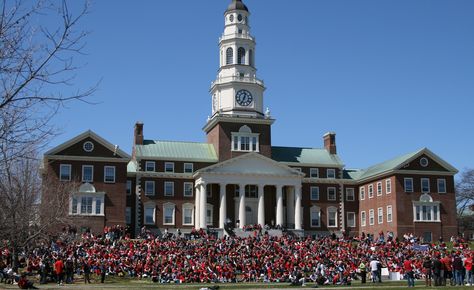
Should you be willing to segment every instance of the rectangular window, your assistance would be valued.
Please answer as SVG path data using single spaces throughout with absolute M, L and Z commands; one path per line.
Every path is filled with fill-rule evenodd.
M 446 190 L 446 179 L 437 179 L 438 194 L 439 193 L 444 193 L 448 192 Z
M 254 151 L 254 152 L 258 151 L 257 148 L 257 137 L 252 137 L 252 151 Z
M 191 182 L 184 182 L 184 196 L 187 197 L 192 197 L 193 195 L 193 183 Z
M 164 182 L 164 196 L 174 196 L 174 182 L 172 182 L 166 181 L 168 182 Z
M 192 225 L 193 223 L 193 208 L 189 208 L 191 207 L 187 208 L 184 208 L 183 210 L 183 214 L 184 218 L 183 221 L 183 225 Z
M 391 192 L 391 181 L 392 180 L 388 179 L 386 181 L 386 194 L 390 194 Z
M 404 178 L 404 186 L 405 192 L 413 192 L 413 179 L 411 178 Z
M 414 211 L 415 221 L 422 222 L 438 222 L 440 221 L 439 216 L 439 205 L 437 204 L 429 205 L 425 205 L 421 204 L 423 205 L 414 205 Z
M 131 224 L 131 207 L 126 207 L 125 212 L 125 218 L 126 224 Z
M 319 176 L 319 172 L 318 168 L 310 168 L 310 178 L 318 178 Z
M 363 211 L 361 213 L 361 226 L 364 227 L 366 226 L 366 213 L 367 212 Z
M 378 209 L 378 224 L 382 224 L 383 222 L 383 209 L 384 208 L 380 207 Z
M 233 149 L 234 151 L 238 151 L 239 138 L 238 136 L 234 136 L 233 141 Z
M 213 215 L 212 211 L 213 212 L 211 208 L 207 208 L 206 213 L 206 224 L 208 225 L 212 225 L 213 223 Z
M 363 186 L 364 187 L 360 187 L 360 200 L 365 200 L 365 187 Z
M 104 169 L 104 182 L 107 183 L 115 183 L 115 166 L 105 166 Z
M 319 208 L 312 208 L 311 211 L 311 227 L 320 227 L 320 212 Z
M 349 201 L 354 201 L 355 199 L 355 197 L 354 188 L 346 188 L 346 200 Z
M 76 214 L 78 213 L 77 209 L 78 203 L 77 197 L 72 197 L 72 201 L 71 204 L 72 202 L 71 214 Z
M 92 208 L 93 198 L 91 197 L 83 196 L 81 199 L 81 214 L 92 214 Z
M 382 194 L 382 182 L 377 182 L 377 196 L 381 196 Z
M 438 216 L 438 206 L 433 206 L 433 219 L 434 221 L 438 221 L 440 220 Z
M 328 187 L 327 190 L 327 199 L 330 201 L 335 201 L 336 199 L 336 188 L 334 187 Z
M 388 206 L 387 207 L 387 222 L 391 222 L 393 221 L 392 210 L 392 206 L 390 205 Z
M 374 219 L 374 209 L 370 209 L 369 212 L 369 225 L 374 225 L 375 220 Z
M 60 164 L 60 181 L 70 181 L 71 179 L 71 165 L 69 164 Z
M 335 209 L 332 208 L 328 209 L 328 227 L 337 227 L 337 210 Z
M 164 207 L 164 224 L 166 224 L 170 225 L 174 224 L 174 205 L 170 206 L 169 205 Z
M 93 182 L 93 165 L 83 165 L 82 168 L 82 181 L 85 182 Z
M 155 182 L 153 181 L 145 181 L 145 195 L 147 196 L 151 196 L 155 195 Z
M 248 133 L 232 133 L 232 144 L 231 146 L 233 151 L 249 151 L 258 152 L 259 150 L 259 143 L 258 134 Z
M 193 163 L 184 163 L 184 173 L 193 173 L 194 171 L 193 167 Z
M 155 206 L 146 205 L 145 207 L 144 214 L 145 216 L 144 221 L 146 225 L 151 225 L 155 224 Z
M 240 136 L 240 150 L 243 151 L 249 151 L 250 149 L 250 137 L 246 136 L 242 136 L 241 138 Z
M 421 189 L 423 193 L 429 193 L 430 191 L 430 179 L 428 178 L 421 178 Z
M 153 172 L 155 171 L 155 167 L 156 165 L 154 161 L 146 161 L 145 166 L 145 171 L 149 172 Z
M 127 195 L 131 195 L 132 191 L 132 182 L 131 180 L 127 180 L 126 183 L 126 193 Z
M 172 173 L 174 173 L 174 162 L 165 162 L 165 172 Z
M 330 179 L 335 179 L 336 177 L 335 169 L 327 169 L 327 178 Z
M 370 184 L 368 187 L 368 196 L 369 198 L 373 198 L 374 196 L 373 184 Z
M 315 186 L 311 186 L 310 189 L 311 196 L 311 200 L 315 200 L 315 201 L 319 200 L 319 187 Z
M 356 220 L 355 213 L 353 212 L 347 212 L 347 226 L 352 228 L 356 227 Z
M 102 198 L 96 198 L 95 210 L 95 214 L 99 215 L 102 214 Z

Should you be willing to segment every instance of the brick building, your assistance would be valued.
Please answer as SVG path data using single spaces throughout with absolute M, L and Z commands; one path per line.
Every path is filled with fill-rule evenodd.
M 144 124 L 136 123 L 134 130 L 134 144 L 131 157 L 90 131 L 86 132 L 46 153 L 45 158 L 61 179 L 66 181 L 75 176 L 85 184 L 71 200 L 70 213 L 82 225 L 86 225 L 99 232 L 104 225 L 129 224 L 136 233 L 143 225 L 155 231 L 178 228 L 185 233 L 194 228 L 214 228 L 223 233 L 225 224 L 241 227 L 251 224 L 280 225 L 301 234 L 311 235 L 346 232 L 352 235 L 392 231 L 397 235 L 410 232 L 429 240 L 442 236 L 446 238 L 457 233 L 453 176 L 457 173 L 456 169 L 426 148 L 410 153 L 362 170 L 348 170 L 337 154 L 336 134 L 331 132 L 324 135 L 322 149 L 273 146 L 270 129 L 275 120 L 268 109 L 264 110 L 264 83 L 257 78 L 255 63 L 255 40 L 248 25 L 249 11 L 242 1 L 233 0 L 225 12 L 225 29 L 219 40 L 220 66 L 217 77 L 210 88 L 212 113 L 203 129 L 208 142 L 199 143 L 156 140 L 145 138 Z

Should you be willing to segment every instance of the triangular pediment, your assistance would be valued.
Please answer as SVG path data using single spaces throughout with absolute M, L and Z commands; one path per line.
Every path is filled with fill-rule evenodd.
M 257 153 L 248 153 L 205 168 L 201 169 L 196 173 L 234 174 L 257 175 L 286 176 L 301 177 L 305 175 L 304 174 L 285 165 Z
M 415 154 L 409 158 L 398 165 L 395 169 L 402 170 L 428 171 L 430 171 L 457 173 L 457 169 L 428 149 L 424 147 Z

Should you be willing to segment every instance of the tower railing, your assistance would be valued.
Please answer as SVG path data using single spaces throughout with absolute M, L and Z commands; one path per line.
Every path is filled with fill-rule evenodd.
M 224 34 L 220 37 L 219 38 L 219 42 L 223 40 L 234 39 L 234 38 L 247 39 L 253 41 L 256 39 L 254 37 L 250 35 L 251 34 L 247 32 L 245 33 L 238 33 L 228 34 Z
M 255 77 L 237 76 L 229 76 L 227 77 L 220 77 L 211 83 L 211 86 L 213 86 L 217 84 L 221 84 L 231 82 L 239 82 L 252 83 L 257 84 L 261 86 L 264 86 L 264 81 L 256 78 Z

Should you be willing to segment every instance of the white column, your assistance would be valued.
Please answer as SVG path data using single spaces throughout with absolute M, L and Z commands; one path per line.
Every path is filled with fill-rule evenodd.
M 197 184 L 195 186 L 195 214 L 194 219 L 195 227 L 196 229 L 200 229 L 200 190 L 200 186 L 201 185 Z
M 287 211 L 287 221 L 286 227 L 289 228 L 290 228 L 290 224 L 294 224 L 295 222 L 294 216 L 295 216 L 294 208 L 295 196 L 295 191 L 294 187 L 287 187 L 287 203 L 286 207 Z
M 276 225 L 278 225 L 282 226 L 283 224 L 283 200 L 282 187 L 281 185 L 277 185 L 276 196 L 277 200 L 276 219 Z
M 207 197 L 206 182 L 205 184 L 204 182 L 200 184 L 200 227 L 203 229 L 207 228 L 206 218 L 207 210 L 206 211 L 207 205 Z
M 239 227 L 242 228 L 245 226 L 246 222 L 246 218 L 245 201 L 245 184 L 240 184 L 239 187 L 239 218 L 240 224 L 239 222 Z
M 262 228 L 265 224 L 265 214 L 264 195 L 264 186 L 266 185 L 260 184 L 258 186 L 258 224 L 262 226 Z
M 219 183 L 220 189 L 220 198 L 219 217 L 219 228 L 224 228 L 225 222 L 227 216 L 226 201 L 226 188 L 227 184 L 225 184 L 221 183 L 220 185 Z
M 302 187 L 300 186 L 296 186 L 295 189 L 295 219 L 294 217 L 295 223 L 295 230 L 301 230 L 302 228 L 301 207 L 302 191 L 301 193 Z

